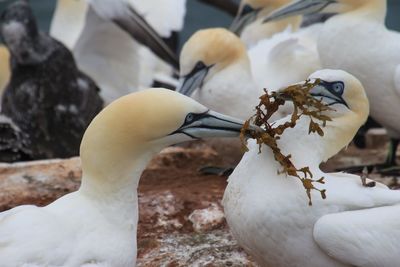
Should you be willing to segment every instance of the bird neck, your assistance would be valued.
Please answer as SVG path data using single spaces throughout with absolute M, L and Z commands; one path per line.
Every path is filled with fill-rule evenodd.
M 324 162 L 335 155 L 348 145 L 354 137 L 358 130 L 366 120 L 362 118 L 356 113 L 352 112 L 348 112 L 345 116 L 341 116 L 336 118 L 332 118 L 332 121 L 328 122 L 324 128 L 322 128 L 324 132 L 324 136 L 322 137 L 322 141 L 325 148 L 322 157 L 322 161 Z
M 140 178 L 142 173 L 154 155 L 161 151 L 162 147 L 152 147 L 136 146 L 129 145 L 130 148 L 135 147 L 132 150 L 124 148 L 123 145 L 116 144 L 113 146 L 97 147 L 97 149 L 90 149 L 86 146 L 83 152 L 81 148 L 82 169 L 83 173 L 82 178 L 82 183 L 80 188 L 80 192 L 95 199 L 107 199 L 113 206 L 117 202 L 124 202 L 136 205 L 137 199 L 137 190 Z
M 353 17 L 365 18 L 370 19 L 376 20 L 384 24 L 387 11 L 387 5 L 386 0 L 361 0 L 360 4 L 355 8 L 347 13 L 346 15 Z
M 282 151 L 287 154 L 291 154 L 295 166 L 300 167 L 308 166 L 313 167 L 318 167 L 321 162 L 325 162 L 349 144 L 358 130 L 364 122 L 366 118 L 356 113 L 349 111 L 342 116 L 332 117 L 332 121 L 328 121 L 325 127 L 321 127 L 325 135 L 320 136 L 316 133 L 308 133 L 310 120 L 307 116 L 302 118 L 297 122 L 296 128 L 286 130 L 278 144 L 283 148 Z M 289 118 L 285 118 L 287 121 Z

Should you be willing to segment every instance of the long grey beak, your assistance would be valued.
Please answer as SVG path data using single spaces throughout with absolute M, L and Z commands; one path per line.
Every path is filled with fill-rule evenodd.
M 205 78 L 207 75 L 209 68 L 210 67 L 203 67 L 205 68 L 198 69 L 193 71 L 187 75 L 183 77 L 176 91 L 182 94 L 187 96 L 191 96 L 196 89 L 201 87 Z
M 200 114 L 189 114 L 194 118 L 189 121 L 186 120 L 184 124 L 176 131 L 171 134 L 181 133 L 186 135 L 192 138 L 197 139 L 213 137 L 238 137 L 245 122 L 241 120 L 228 116 L 212 111 L 208 111 Z M 257 132 L 264 131 L 259 127 L 251 124 L 248 130 L 248 135 L 251 136 L 251 132 Z
M 258 14 L 261 9 L 255 9 L 251 8 L 248 4 L 242 8 L 240 10 L 238 14 L 235 18 L 229 30 L 239 36 L 242 32 L 245 27 L 253 22 L 257 19 Z
M 333 3 L 337 3 L 337 0 L 298 0 L 279 9 L 269 14 L 263 21 L 263 23 L 267 23 L 267 22 L 281 19 L 297 15 L 305 15 L 317 13 L 321 12 L 329 5 Z
M 178 57 L 175 52 L 171 50 L 171 49 L 159 35 L 147 22 L 143 17 L 136 12 L 137 11 L 130 6 L 127 6 L 123 11 L 122 9 L 119 15 L 112 18 L 115 23 L 129 34 L 137 41 L 146 46 L 154 53 L 160 58 L 168 63 L 178 70 L 179 68 L 179 62 Z

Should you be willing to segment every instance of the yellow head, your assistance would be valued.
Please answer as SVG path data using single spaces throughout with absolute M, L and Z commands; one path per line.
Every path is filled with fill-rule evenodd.
M 210 110 L 188 97 L 166 89 L 154 88 L 124 96 L 109 105 L 95 117 L 84 134 L 80 152 L 84 174 L 96 177 L 119 177 L 128 175 L 134 166 L 142 162 L 146 162 L 163 148 L 170 145 L 198 138 L 213 137 L 229 137 L 238 136 L 242 125 L 242 121 L 219 114 Z
M 189 96 L 196 88 L 200 87 L 203 83 L 208 81 L 211 77 L 223 69 L 234 64 L 239 63 L 245 64 L 249 67 L 249 61 L 246 48 L 239 38 L 228 30 L 221 28 L 212 28 L 214 29 L 209 29 L 197 31 L 184 45 L 180 56 L 180 63 L 181 69 L 180 74 L 184 81 L 181 85 L 179 91 Z
M 323 139 L 326 145 L 325 149 L 324 160 L 326 160 L 340 151 L 341 149 L 349 144 L 358 130 L 366 122 L 369 112 L 369 103 L 363 87 L 359 80 L 347 72 L 340 70 L 331 70 L 327 69 L 315 72 L 308 78 L 313 79 L 319 79 L 322 81 L 310 91 L 312 95 L 330 105 L 332 110 L 325 112 L 333 120 L 328 122 L 324 129 L 324 133 Z
M 259 39 L 267 38 L 271 37 L 274 33 L 280 32 L 290 25 L 295 29 L 299 27 L 301 23 L 301 16 L 295 17 L 291 17 L 285 20 L 278 23 L 273 23 L 263 27 L 260 27 L 261 22 L 259 21 L 261 20 L 275 10 L 280 8 L 290 3 L 292 0 L 242 0 L 237 14 L 230 28 L 230 30 L 238 35 L 242 36 L 244 33 L 244 31 L 249 31 L 254 32 L 250 35 L 261 35 Z M 248 37 L 249 33 L 246 34 L 246 40 Z M 251 27 L 249 30 L 249 25 Z
M 350 114 L 354 115 L 360 127 L 367 119 L 369 112 L 369 102 L 363 87 L 360 81 L 352 75 L 342 70 L 334 70 L 326 69 L 315 72 L 309 76 L 310 79 L 320 79 L 321 83 L 312 89 L 311 93 L 317 98 L 320 98 L 331 106 L 333 110 L 329 112 L 329 116 L 334 118 Z
M 299 15 L 304 15 L 318 13 L 344 13 L 353 11 L 363 16 L 374 17 L 380 19 L 384 18 L 386 11 L 386 0 L 297 0 L 273 12 L 267 16 L 264 20 L 264 22 L 268 22 L 285 18 L 292 16 Z

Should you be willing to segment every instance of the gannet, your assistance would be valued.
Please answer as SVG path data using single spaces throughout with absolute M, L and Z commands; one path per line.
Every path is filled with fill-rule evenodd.
M 50 26 L 50 35 L 54 38 L 63 43 L 69 50 L 73 51 L 75 45 L 80 37 L 85 25 L 86 15 L 89 6 L 87 1 L 79 0 L 57 0 L 56 6 Z
M 364 123 L 368 116 L 369 106 L 362 84 L 353 76 L 341 70 L 320 70 L 308 77 L 313 80 L 318 78 L 322 81 L 309 92 L 329 105 L 333 109 L 325 113 L 333 119 L 323 128 L 324 136 L 308 133 L 309 119 L 302 116 L 294 129 L 287 129 L 277 142 L 284 155 L 290 154 L 293 164 L 298 168 L 309 166 L 314 178 L 324 177 L 325 184 L 315 184 L 316 188 L 326 189 L 326 200 L 322 199 L 319 192 L 312 193 L 312 206 L 309 206 L 305 190 L 297 178 L 278 173 L 282 168 L 275 160 L 271 149 L 263 144 L 261 155 L 255 141 L 249 143 L 249 149 L 229 179 L 223 200 L 224 209 L 227 221 L 232 233 L 242 247 L 262 266 L 287 267 L 292 266 L 305 267 L 337 267 L 341 266 L 386 267 L 398 267 L 400 214 L 400 192 L 391 190 L 379 183 L 374 187 L 364 187 L 359 176 L 343 173 L 324 173 L 319 169 L 319 165 L 337 153 L 350 142 L 360 126 Z M 279 125 L 290 119 L 290 117 L 274 122 Z
M 302 16 L 295 16 L 265 24 L 263 22 L 263 18 L 273 11 L 291 2 L 291 0 L 242 0 L 236 17 L 230 29 L 237 34 L 239 34 L 242 41 L 249 47 L 256 45 L 259 41 L 270 38 L 277 33 L 282 32 L 288 28 L 292 31 L 298 30 L 302 21 Z
M 279 35 L 265 43 L 261 42 L 256 46 L 248 50 L 238 37 L 227 30 L 221 28 L 198 30 L 185 44 L 180 55 L 181 75 L 182 79 L 178 91 L 191 96 L 201 103 L 223 113 L 243 119 L 249 118 L 253 113 L 253 109 L 258 102 L 258 98 L 263 92 L 263 88 L 274 90 L 306 78 L 319 67 L 319 60 L 317 55 L 303 46 L 295 39 L 284 39 L 283 43 Z M 306 62 L 313 63 L 305 66 Z
M 168 47 L 162 38 L 170 38 L 173 32 L 181 30 L 183 26 L 186 0 L 161 1 L 137 0 L 120 0 L 116 1 L 102 0 L 87 1 L 81 0 L 58 0 L 57 9 L 52 21 L 51 34 L 64 43 L 73 43 L 69 47 L 73 52 L 79 68 L 95 80 L 102 90 L 101 94 L 108 104 L 117 98 L 128 93 L 149 87 L 156 80 L 170 82 L 168 78 L 174 73 L 174 68 L 178 68 L 178 61 L 174 51 Z M 77 18 L 74 22 L 65 24 L 64 21 L 69 19 L 74 13 Z M 64 35 L 65 27 L 73 34 Z M 79 3 L 71 4 L 70 1 Z
M 386 161 L 386 166 L 395 166 L 396 150 L 400 137 L 400 125 L 397 120 L 400 112 L 400 56 L 398 52 L 400 48 L 400 34 L 387 29 L 384 24 L 387 6 L 386 0 L 370 0 L 366 1 L 348 0 L 321 0 L 317 2 L 306 0 L 300 0 L 269 15 L 268 21 L 299 14 L 321 12 L 334 12 L 339 14 L 331 18 L 325 23 L 318 40 L 318 49 L 323 67 L 338 68 L 348 71 L 357 76 L 364 85 L 371 105 L 371 117 L 386 128 L 391 140 L 391 148 Z
M 9 61 L 10 54 L 8 50 L 4 45 L 0 45 L 0 93 L 2 93 L 10 78 L 10 59 Z
M 67 48 L 44 33 L 39 31 L 28 0 L 15 1 L 6 8 L 1 17 L 0 31 L 4 41 L 11 53 L 11 69 L 12 75 L 2 98 L 1 112 L 10 119 L 29 140 L 27 149 L 30 159 L 38 159 L 60 157 L 68 157 L 78 155 L 80 141 L 85 130 L 91 120 L 102 108 L 103 102 L 99 95 L 98 88 L 92 80 L 77 69 L 72 55 Z M 4 151 L 0 149 L 0 160 L 4 160 L 1 155 Z M 11 137 L 2 135 L 0 139 L 7 138 Z
M 28 206 L 20 206 L 0 214 L 0 261 L 2 267 L 28 266 L 100 266 L 127 267 L 135 266 L 137 249 L 136 234 L 138 219 L 138 203 L 137 188 L 141 174 L 152 157 L 165 147 L 182 142 L 199 138 L 212 137 L 237 137 L 244 122 L 212 111 L 202 105 L 187 97 L 167 89 L 153 88 L 122 97 L 109 105 L 93 119 L 85 133 L 81 143 L 80 154 L 82 165 L 82 184 L 79 190 L 64 196 L 44 207 Z

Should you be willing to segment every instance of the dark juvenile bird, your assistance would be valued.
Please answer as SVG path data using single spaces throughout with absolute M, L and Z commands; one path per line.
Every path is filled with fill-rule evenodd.
M 14 2 L 8 6 L 1 16 L 0 32 L 6 45 L 10 51 L 11 57 L 11 78 L 9 84 L 6 86 L 2 100 L 2 113 L 14 123 L 13 127 L 7 126 L 7 120 L 0 121 L 0 161 L 11 161 L 27 159 L 63 158 L 78 155 L 80 141 L 86 128 L 92 119 L 103 108 L 103 102 L 99 95 L 99 90 L 94 82 L 87 76 L 78 70 L 71 53 L 60 43 L 39 30 L 28 1 L 22 0 Z M 10 158 L 9 152 L 6 157 L 1 144 L 5 143 L 8 137 L 12 138 L 13 142 L 20 145 L 12 149 L 14 156 Z M 21 133 L 10 134 L 11 129 L 18 129 Z M 10 151 L 9 145 L 6 152 Z M 19 152 L 23 151 L 23 157 Z

